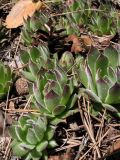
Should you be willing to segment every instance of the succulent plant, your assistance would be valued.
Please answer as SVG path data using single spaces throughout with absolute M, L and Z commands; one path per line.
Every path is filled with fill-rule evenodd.
M 31 49 L 29 53 L 25 52 L 21 55 L 21 58 L 24 63 L 24 64 L 28 63 L 28 67 L 26 71 L 22 71 L 23 75 L 29 80 L 33 82 L 33 91 L 30 93 L 34 95 L 33 104 L 39 109 L 41 113 L 47 116 L 53 121 L 58 123 L 61 118 L 66 118 L 64 117 L 70 114 L 71 114 L 76 111 L 73 109 L 72 111 L 72 108 L 77 98 L 77 94 L 74 94 L 74 89 L 73 78 L 68 78 L 66 73 L 64 71 L 60 66 L 57 58 L 50 59 L 49 52 L 46 47 L 42 46 L 38 48 L 34 47 Z
M 109 4 L 111 3 L 105 3 L 104 5 L 101 1 L 97 6 L 94 5 L 94 1 L 90 0 L 85 0 L 87 1 L 82 0 L 76 1 L 78 0 L 75 0 L 66 6 L 65 12 L 69 12 L 62 18 L 60 18 L 60 27 L 61 25 L 66 28 L 67 34 L 75 34 L 80 35 L 80 30 L 81 28 L 87 31 L 89 31 L 96 35 L 100 36 L 105 35 L 109 35 L 113 34 L 114 35 L 119 27 L 118 23 L 119 19 L 119 18 L 115 12 L 117 13 L 117 11 Z
M 108 13 L 104 14 L 106 13 L 100 13 L 102 14 L 94 12 L 93 16 L 91 18 L 91 24 L 88 24 L 88 26 L 89 30 L 90 30 L 95 34 L 99 36 L 112 34 L 113 35 L 116 33 L 117 29 L 116 25 L 117 27 L 117 25 L 115 21 L 114 22 L 115 17 L 112 17 L 109 12 L 109 15 Z
M 61 120 L 62 119 L 76 112 L 76 109 L 73 109 L 75 103 L 77 99 L 77 95 L 74 93 L 74 89 L 73 78 L 68 78 L 65 72 L 56 64 L 56 67 L 53 69 L 48 70 L 47 72 L 43 70 L 42 69 L 39 73 L 39 77 L 37 81 L 33 86 L 34 102 L 35 106 L 37 106 L 40 110 L 40 112 L 48 117 L 50 121 L 50 123 L 55 124 L 59 123 Z
M 96 48 L 92 47 L 90 52 L 88 53 L 87 60 L 82 62 L 81 63 L 79 69 L 79 77 L 81 82 L 84 86 L 85 88 L 80 89 L 80 94 L 87 95 L 94 101 L 99 103 L 103 106 L 110 110 L 117 112 L 119 111 L 117 109 L 113 107 L 115 103 L 116 104 L 120 104 L 120 52 L 119 52 L 114 48 L 112 46 L 108 46 L 103 52 L 104 53 L 100 53 Z
M 53 139 L 55 128 L 56 127 L 48 124 L 46 117 L 33 115 L 25 115 L 27 116 L 23 116 L 16 122 L 10 127 L 10 133 L 13 139 L 11 146 L 13 151 L 13 155 L 24 158 L 26 160 L 37 160 L 41 159 L 43 160 L 47 160 L 47 148 L 52 148 L 56 146 L 57 145 L 54 139 Z
M 26 68 L 24 68 L 26 69 L 22 71 L 22 73 L 27 79 L 31 81 L 35 81 L 37 76 L 40 69 L 43 68 L 45 69 L 50 68 L 52 62 L 50 60 L 49 62 L 50 55 L 47 47 L 42 45 L 43 46 L 33 47 L 29 50 L 31 51 L 23 51 L 23 53 L 21 55 L 21 60 L 24 65 L 27 64 L 28 64 Z
M 11 80 L 12 80 L 12 76 L 11 69 L 10 70 L 9 66 L 3 64 L 3 62 L 0 62 L 0 76 L 1 74 L 0 79 L 0 99 L 4 98 L 4 96 L 6 96 L 9 90 L 12 83 Z
M 72 67 L 74 64 L 74 58 L 71 52 L 66 51 L 66 52 L 63 53 L 61 58 L 59 62 L 60 66 L 66 71 L 70 71 Z
M 24 42 L 27 46 L 38 43 L 38 39 L 40 39 L 36 37 L 38 37 L 38 32 L 40 31 L 44 31 L 41 33 L 45 33 L 44 32 L 49 30 L 49 27 L 45 27 L 47 26 L 46 24 L 48 21 L 48 17 L 41 12 L 36 12 L 31 18 L 27 18 L 29 19 L 24 23 L 24 26 L 22 30 L 22 38 Z M 37 42 L 36 40 L 37 38 Z

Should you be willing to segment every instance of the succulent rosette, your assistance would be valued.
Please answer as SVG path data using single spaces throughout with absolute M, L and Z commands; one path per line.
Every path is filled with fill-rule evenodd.
M 21 55 L 21 60 L 24 66 L 25 64 L 26 66 L 24 70 L 22 70 L 22 74 L 26 77 L 25 78 L 33 82 L 36 80 L 37 75 L 38 75 L 40 70 L 43 68 L 47 70 L 48 68 L 52 68 L 54 66 L 54 62 L 53 64 L 52 60 L 50 60 L 50 55 L 49 51 L 47 47 L 43 45 L 37 47 L 33 47 L 28 51 L 23 51 L 23 53 Z
M 56 65 L 55 69 L 51 69 L 47 71 L 41 70 L 39 73 L 39 77 L 36 83 L 33 84 L 34 103 L 40 110 L 41 113 L 47 116 L 51 119 L 51 123 L 56 123 L 60 122 L 60 120 L 76 112 L 75 108 L 74 110 L 73 108 L 75 103 L 77 99 L 77 95 L 74 93 L 74 89 L 73 78 L 68 78 L 65 72 L 56 64 Z
M 10 127 L 10 133 L 13 139 L 11 146 L 12 147 L 13 155 L 24 158 L 26 160 L 32 160 L 47 159 L 47 148 L 52 148 L 56 146 L 57 145 L 54 139 L 53 139 L 55 128 L 55 126 L 49 125 L 47 121 L 46 117 L 40 116 L 39 117 L 34 115 L 27 115 L 22 117 Z
M 66 51 L 66 52 L 63 53 L 61 58 L 59 62 L 60 66 L 67 72 L 71 72 L 71 70 L 74 64 L 74 58 L 71 52 Z
M 107 47 L 106 47 L 102 54 L 96 48 L 92 47 L 89 53 L 88 52 L 87 60 L 82 62 L 79 68 L 79 77 L 81 82 L 84 86 L 85 88 L 80 89 L 80 94 L 88 95 L 93 101 L 100 103 L 105 107 L 110 110 L 117 112 L 119 111 L 114 107 L 114 104 L 120 104 L 120 54 L 116 49 L 111 46 Z

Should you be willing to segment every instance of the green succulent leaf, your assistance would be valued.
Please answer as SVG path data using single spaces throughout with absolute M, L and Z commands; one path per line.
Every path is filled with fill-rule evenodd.
M 35 131 L 36 136 L 39 142 L 41 142 L 44 136 L 44 134 L 45 130 L 39 125 L 41 124 L 37 125 L 37 124 L 33 126 L 35 127 L 33 127 Z
M 90 89 L 95 93 L 97 93 L 96 88 L 95 82 L 91 72 L 89 66 L 88 67 L 87 65 L 85 69 L 88 80 L 88 88 Z M 81 76 L 82 76 L 82 75 L 81 74 Z
M 59 105 L 55 107 L 54 108 L 52 112 L 52 114 L 56 116 L 61 114 L 61 113 L 65 111 L 66 107 L 65 105 Z
M 75 94 L 74 95 L 70 97 L 70 101 L 69 101 L 68 105 L 70 109 L 73 108 L 78 98 L 78 96 L 79 95 Z
M 33 84 L 33 93 L 36 100 L 40 105 L 42 107 L 46 106 L 44 104 L 43 98 L 42 100 L 41 89 L 39 92 L 39 89 L 36 84 Z M 42 83 L 42 82 L 41 81 L 41 83 Z
M 30 57 L 28 52 L 27 51 L 23 51 L 21 54 L 20 58 L 21 58 L 22 63 L 27 64 L 29 61 Z
M 80 81 L 87 89 L 88 85 L 88 79 L 86 74 L 85 73 L 85 67 L 82 63 L 79 68 L 79 72 L 80 76 L 79 79 L 80 77 Z
M 116 72 L 117 76 L 117 80 L 120 84 L 120 66 L 118 68 L 117 66 Z
M 107 70 L 108 68 L 108 76 L 112 83 L 115 83 L 117 80 L 117 76 L 115 72 L 112 67 L 108 67 Z
M 25 43 L 29 45 L 32 44 L 33 40 L 29 33 L 28 34 L 27 30 L 23 30 L 22 33 L 21 37 L 22 37 Z
M 49 148 L 53 148 L 57 146 L 58 146 L 58 145 L 55 140 L 51 140 L 50 142 L 49 140 L 48 147 Z
M 105 98 L 105 103 L 112 104 L 118 104 L 120 101 L 120 83 L 115 83 L 108 91 L 108 93 L 106 99 Z
M 57 81 L 51 80 L 50 80 L 49 80 L 44 87 L 43 94 L 46 95 L 51 89 L 56 93 L 59 95 L 63 94 L 62 93 L 62 91 L 60 90 L 62 90 L 58 82 L 57 84 Z
M 46 131 L 45 137 L 48 141 L 52 139 L 54 135 L 55 131 L 55 127 L 53 126 L 48 126 L 47 130 Z
M 97 91 L 98 95 L 100 98 L 102 102 L 104 102 L 107 95 L 107 94 L 109 87 L 107 83 L 104 79 L 99 79 L 99 81 L 98 79 L 96 83 L 97 85 Z
M 38 61 L 40 57 L 41 56 L 38 48 L 36 47 L 32 47 L 32 49 L 30 51 L 30 57 L 31 59 L 34 63 L 38 63 Z
M 109 61 L 109 65 L 113 67 L 114 68 L 119 65 L 119 61 L 118 60 L 119 58 L 119 54 L 115 48 L 114 49 L 111 45 L 104 50 L 104 55 L 107 57 Z
M 39 69 L 35 63 L 30 60 L 29 63 L 29 69 L 33 76 L 37 76 Z
M 102 54 L 101 54 L 96 61 L 96 71 L 99 70 L 100 70 L 100 76 L 99 74 L 100 78 L 101 78 L 105 76 L 106 74 L 107 76 L 107 70 L 108 64 L 109 62 L 107 57 Z
M 31 118 L 28 116 L 23 116 L 19 119 L 19 123 L 22 129 L 26 124 L 26 121 Z
M 23 147 L 19 144 L 21 143 L 19 143 L 13 147 L 12 150 L 13 151 L 13 155 L 19 156 L 20 157 L 25 155 L 28 151 L 29 150 L 25 150 L 27 149 Z
M 79 91 L 79 93 L 80 97 L 82 93 L 84 96 L 84 94 L 89 96 L 92 100 L 96 102 L 101 103 L 101 101 L 99 97 L 94 93 L 90 90 L 88 89 L 81 88 Z
M 103 107 L 109 111 L 116 113 L 118 113 L 118 110 L 114 107 L 112 105 L 106 104 L 102 104 Z
M 60 105 L 66 105 L 68 102 L 71 94 L 70 91 L 70 87 L 67 85 L 65 85 L 63 89 L 63 93 L 61 98 Z
M 60 96 L 57 94 L 52 90 L 51 90 L 45 95 L 44 99 L 44 102 L 47 108 L 50 112 L 52 112 L 55 106 L 59 105 L 60 101 Z
M 95 65 L 94 61 L 95 63 L 100 54 L 98 50 L 99 49 L 97 49 L 93 47 L 91 47 L 91 49 L 89 53 L 88 52 L 87 61 L 88 65 L 93 76 L 94 78 L 95 76 L 96 70 Z
M 36 149 L 39 153 L 40 152 L 46 149 L 47 145 L 48 145 L 48 141 L 45 141 L 41 142 L 41 143 L 37 145 Z
M 40 51 L 42 58 L 43 56 L 43 58 L 46 63 L 50 54 L 48 49 L 47 46 L 40 46 L 39 49 L 39 53 Z
M 23 76 L 27 79 L 31 81 L 35 81 L 36 79 L 36 77 L 31 74 L 31 73 L 27 71 L 23 71 L 21 72 Z
M 26 139 L 28 143 L 33 145 L 38 144 L 36 143 L 40 140 L 39 139 L 36 134 L 34 129 L 33 128 L 29 128 L 28 131 L 26 138 Z
M 2 75 L 0 78 L 0 84 L 1 84 L 5 82 L 5 68 L 1 62 L 0 65 L 0 75 Z

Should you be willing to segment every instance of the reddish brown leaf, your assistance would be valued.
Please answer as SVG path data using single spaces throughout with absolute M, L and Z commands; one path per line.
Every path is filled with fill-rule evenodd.
M 80 37 L 83 41 L 84 44 L 88 46 L 94 45 L 94 42 L 92 38 L 91 39 L 89 35 L 81 35 L 81 37 Z
M 71 49 L 71 53 L 72 52 L 78 53 L 83 51 L 82 45 L 79 39 L 76 35 L 70 35 L 67 39 L 68 42 L 71 41 L 73 42 Z

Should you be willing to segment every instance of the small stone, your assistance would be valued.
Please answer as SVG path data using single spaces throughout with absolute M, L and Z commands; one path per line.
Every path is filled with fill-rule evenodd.
M 15 84 L 16 90 L 19 96 L 20 95 L 24 95 L 28 93 L 28 84 L 26 79 L 24 78 L 19 78 L 16 82 Z

